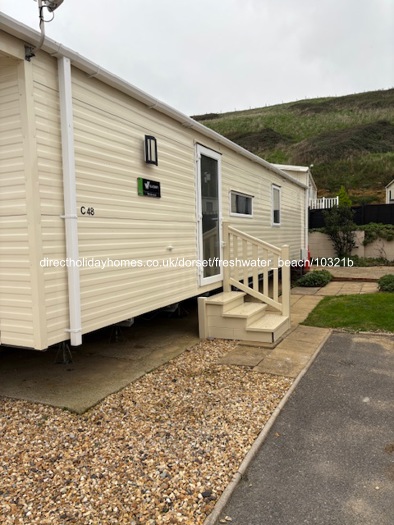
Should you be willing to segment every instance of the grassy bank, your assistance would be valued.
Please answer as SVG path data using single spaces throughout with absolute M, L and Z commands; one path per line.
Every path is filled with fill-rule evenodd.
M 313 174 L 322 195 L 336 194 L 342 184 L 346 186 L 352 197 L 354 204 L 365 202 L 382 202 L 384 198 L 384 186 L 393 179 L 394 167 L 394 89 L 390 89 L 345 96 L 314 99 L 229 113 L 201 115 L 194 118 L 254 153 L 273 163 L 308 165 L 313 164 Z

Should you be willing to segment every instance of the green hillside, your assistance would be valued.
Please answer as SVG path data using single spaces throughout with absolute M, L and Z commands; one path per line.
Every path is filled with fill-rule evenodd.
M 321 195 L 336 195 L 342 184 L 347 188 L 354 204 L 365 202 L 384 202 L 384 188 L 394 177 L 394 89 L 390 89 L 338 97 L 310 99 L 284 104 L 222 114 L 206 114 L 192 117 L 254 153 L 273 163 L 304 165 L 313 165 L 312 171 Z

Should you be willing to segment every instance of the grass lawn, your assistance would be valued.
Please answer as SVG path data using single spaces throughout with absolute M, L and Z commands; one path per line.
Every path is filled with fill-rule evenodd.
M 333 328 L 340 328 L 358 331 L 385 331 L 394 332 L 394 293 L 382 293 L 335 296 L 330 296 L 326 297 L 319 303 L 302 324 L 313 326 Z

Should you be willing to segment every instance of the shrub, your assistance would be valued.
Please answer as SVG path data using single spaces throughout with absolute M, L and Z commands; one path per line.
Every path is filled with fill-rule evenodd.
M 393 262 L 381 257 L 374 258 L 368 257 L 369 258 L 361 257 L 357 256 L 359 255 L 354 255 L 350 257 L 349 256 L 349 261 L 352 261 L 352 266 L 355 267 L 362 267 L 385 266 L 393 266 Z
M 359 229 L 364 230 L 365 234 L 364 242 L 363 243 L 365 246 L 380 238 L 380 239 L 384 239 L 389 242 L 394 240 L 394 225 L 392 224 L 369 223 L 369 224 L 359 227 Z
M 327 285 L 332 279 L 332 275 L 326 270 L 317 270 L 315 271 L 309 272 L 300 278 L 297 282 L 297 286 L 310 287 L 322 287 Z
M 330 238 L 337 256 L 340 258 L 347 257 L 351 255 L 352 250 L 355 246 L 354 232 L 357 228 L 353 220 L 353 212 L 351 208 L 347 206 L 338 206 L 328 210 L 324 210 L 323 214 L 325 223 L 325 232 Z
M 378 282 L 379 290 L 379 291 L 388 292 L 394 292 L 394 275 L 392 274 L 386 274 L 380 278 Z
M 339 206 L 351 207 L 352 206 L 352 202 L 344 186 L 342 185 L 338 193 L 339 202 Z

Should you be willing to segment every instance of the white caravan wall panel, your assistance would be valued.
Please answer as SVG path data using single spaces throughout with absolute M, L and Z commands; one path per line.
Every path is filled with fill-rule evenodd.
M 24 79 L 21 75 L 21 61 L 0 56 L 0 344 L 34 347 L 34 325 L 33 310 L 32 271 L 30 258 L 27 207 L 26 176 L 29 172 L 25 167 L 25 142 L 26 126 L 22 117 L 23 111 L 21 85 Z
M 39 195 L 41 215 L 42 258 L 52 261 L 61 261 L 66 259 L 64 221 L 61 217 L 64 213 L 62 158 L 60 124 L 60 112 L 57 73 L 57 59 L 40 52 L 32 62 L 33 66 L 34 96 L 34 109 L 36 117 L 36 128 L 37 158 L 39 174 Z M 67 331 L 69 327 L 67 272 L 65 267 L 46 265 L 42 269 L 45 286 L 45 292 L 44 297 L 48 345 L 54 344 L 69 338 Z

